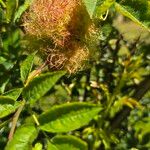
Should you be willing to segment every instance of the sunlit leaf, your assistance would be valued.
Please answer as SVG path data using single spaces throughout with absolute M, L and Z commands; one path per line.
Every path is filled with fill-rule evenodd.
M 100 1 L 99 1 L 98 5 L 97 5 L 95 13 L 96 17 L 101 18 L 103 17 L 101 16 L 105 14 L 104 13 L 108 12 L 106 11 L 109 10 L 110 7 L 114 4 L 115 0 L 102 0 Z
M 147 135 L 150 134 L 150 127 L 149 129 L 150 125 L 150 118 L 149 117 L 145 117 L 141 120 L 136 122 L 134 126 L 136 132 L 135 133 L 139 140 L 142 141 L 143 137 L 147 134 Z
M 42 144 L 40 143 L 36 143 L 34 147 L 33 146 L 32 150 L 42 150 Z
M 56 147 L 60 150 L 88 150 L 87 143 L 80 139 L 74 136 L 70 135 L 57 135 L 59 136 L 55 136 L 52 140 L 53 144 L 57 146 Z
M 2 7 L 6 8 L 6 4 L 2 1 L 4 0 L 0 0 L 0 5 L 1 3 Z
M 4 96 L 0 96 L 0 118 L 2 118 L 12 113 L 20 106 L 20 102 L 16 102 L 12 99 L 8 97 Z
M 25 0 L 24 4 L 19 7 L 15 14 L 14 21 L 14 22 L 18 20 L 19 18 L 20 20 L 21 15 L 26 11 L 31 4 L 33 0 Z
M 21 79 L 24 83 L 25 82 L 31 70 L 33 65 L 33 62 L 35 54 L 36 53 L 29 55 L 22 63 L 20 67 L 20 71 Z
M 68 104 L 63 104 L 59 106 L 55 106 L 48 111 L 39 116 L 39 121 L 41 126 L 40 127 L 42 130 L 50 132 L 66 132 L 74 130 L 79 128 L 83 126 L 88 124 L 99 112 L 99 111 L 103 109 L 99 106 L 91 104 L 85 103 L 72 103 Z
M 49 143 L 48 141 L 47 150 L 59 150 L 55 145 L 50 142 Z
M 4 93 L 3 96 L 6 96 L 12 99 L 17 100 L 20 95 L 22 91 L 22 88 L 15 88 L 17 89 L 13 89 L 9 91 Z
M 53 87 L 60 77 L 61 77 L 66 73 L 63 71 L 60 71 L 56 72 L 46 73 L 35 78 L 30 82 L 29 83 L 24 89 L 23 91 L 23 95 L 24 99 L 30 101 L 31 105 L 32 104 L 41 97 Z
M 32 148 L 32 143 L 37 136 L 38 132 L 36 128 L 34 126 L 30 125 L 22 125 L 24 126 L 20 126 L 16 131 L 12 140 L 9 142 L 8 143 L 6 146 L 5 150 L 31 150 Z
M 16 0 L 6 0 L 6 19 L 8 24 L 11 20 L 13 16 L 17 6 L 17 2 L 19 1 Z
M 90 17 L 92 18 L 93 15 L 96 7 L 97 1 L 98 0 L 83 0 L 84 5 L 85 4 L 87 11 L 88 12 Z
M 125 16 L 129 18 L 133 21 L 138 24 L 142 27 L 143 27 L 149 31 L 150 31 L 150 2 L 149 4 L 148 0 L 128 0 L 124 1 L 120 1 L 120 3 L 117 3 L 116 1 L 115 6 L 116 10 Z

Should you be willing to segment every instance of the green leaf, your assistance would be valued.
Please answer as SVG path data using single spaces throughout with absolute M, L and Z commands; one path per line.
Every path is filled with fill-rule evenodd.
M 5 150 L 31 150 L 32 148 L 32 143 L 36 137 L 37 137 L 38 133 L 37 129 L 32 125 L 22 125 L 24 126 L 20 126 L 16 131 L 12 140 L 9 142 L 8 143 L 6 146 Z
M 7 61 L 6 60 L 5 58 L 1 56 L 0 59 L 0 64 L 2 64 Z M 0 46 L 1 46 L 1 45 L 0 44 Z
M 17 100 L 20 95 L 22 91 L 22 88 L 15 88 L 17 89 L 13 89 L 9 91 L 4 93 L 3 96 L 6 96 L 14 100 Z
M 8 97 L 4 96 L 0 96 L 0 118 L 2 118 L 12 113 L 20 106 L 20 102 L 16 102 L 12 99 Z
M 3 8 L 6 8 L 6 6 L 4 2 L 2 1 L 4 0 L 0 0 L 0 4 L 1 4 Z
M 6 77 L 4 78 L 0 81 L 1 86 L 0 89 L 0 93 L 2 93 L 3 94 L 7 85 L 9 81 L 9 78 Z
M 87 143 L 80 139 L 74 136 L 70 135 L 59 135 L 57 136 L 56 136 L 52 139 L 52 143 L 59 149 L 57 150 L 88 150 Z
M 1 123 L 0 124 L 0 129 L 3 129 L 1 128 L 8 126 L 6 125 L 10 122 L 10 118 L 9 120 L 4 121 Z
M 47 150 L 59 150 L 57 147 L 50 142 L 48 140 Z
M 33 1 L 34 0 L 25 0 L 24 4 L 21 6 L 19 8 L 16 12 L 15 14 L 14 21 L 15 23 L 19 18 L 20 20 L 21 15 L 27 10 Z
M 107 10 L 114 4 L 115 0 L 102 0 L 99 2 L 101 3 L 97 5 L 95 13 L 96 17 L 101 18 L 102 14 L 103 16 L 105 12 L 106 13 Z
M 97 1 L 98 0 L 83 0 L 83 2 L 86 7 L 88 13 L 90 17 L 91 18 L 92 18 L 96 7 Z
M 34 147 L 34 148 L 31 149 L 33 150 L 42 150 L 42 146 L 43 147 L 41 143 L 36 143 Z
M 63 104 L 59 106 L 55 106 L 48 111 L 42 114 L 39 118 L 40 128 L 45 131 L 52 132 L 66 132 L 74 130 L 79 128 L 83 126 L 88 124 L 98 113 L 98 112 L 103 109 L 99 106 L 91 104 L 85 103 L 70 103 L 66 104 Z
M 150 2 L 149 2 L 146 0 L 125 0 L 127 1 L 122 1 L 119 3 L 116 2 L 115 5 L 116 10 L 125 16 L 129 18 L 133 21 L 138 24 L 142 27 L 143 27 L 149 31 L 150 31 Z
M 61 77 L 66 73 L 63 71 L 60 71 L 56 72 L 46 73 L 35 78 L 30 82 L 29 83 L 24 89 L 23 91 L 23 95 L 24 99 L 30 101 L 30 104 L 34 104 L 36 101 L 37 100 L 40 98 L 54 86 L 60 77 Z
M 6 20 L 8 24 L 11 20 L 15 11 L 17 6 L 17 2 L 19 1 L 16 0 L 7 0 L 6 3 Z
M 35 53 L 34 53 L 30 55 L 22 62 L 22 63 L 20 67 L 20 71 L 21 79 L 23 82 L 23 83 L 27 80 L 28 76 L 31 71 L 33 64 Z
M 144 137 L 145 136 L 150 134 L 150 127 L 149 129 L 150 125 L 150 117 L 143 117 L 143 119 L 142 117 L 140 121 L 136 121 L 135 125 L 134 126 L 135 134 L 137 138 L 138 136 L 138 138 L 141 143 Z

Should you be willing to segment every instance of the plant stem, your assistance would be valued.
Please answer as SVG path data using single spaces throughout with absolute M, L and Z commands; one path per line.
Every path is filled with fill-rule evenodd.
M 8 138 L 9 141 L 12 140 L 15 130 L 17 123 L 18 119 L 23 108 L 25 104 L 25 101 L 23 100 L 21 105 L 16 112 L 14 116 L 12 121 L 12 125 Z
M 125 83 L 125 80 L 127 76 L 126 71 L 125 69 L 120 80 L 112 95 L 112 96 L 109 101 L 108 104 L 106 111 L 106 115 L 107 115 L 110 109 L 110 108 L 112 105 L 115 99 L 117 94 L 118 94 Z
M 150 76 L 146 76 L 148 77 L 143 81 L 140 83 L 135 92 L 133 96 L 132 97 L 138 100 L 140 100 L 147 92 L 148 91 L 150 90 Z M 121 122 L 126 119 L 127 119 L 128 115 L 129 116 L 131 109 L 128 107 L 124 107 L 124 109 L 115 116 L 117 117 L 113 118 L 113 120 L 111 122 L 111 129 L 114 129 L 118 127 L 119 125 L 120 127 Z
M 25 84 L 26 87 L 30 81 L 35 77 L 41 73 L 47 64 L 47 61 L 43 64 L 37 69 L 32 72 L 31 73 L 28 78 Z
M 0 0 L 0 4 L 1 4 L 3 8 L 6 8 L 6 4 L 2 1 L 4 0 Z
M 34 115 L 36 114 L 32 114 L 32 116 L 34 120 L 38 127 L 40 124 L 36 116 Z
M 35 114 L 33 114 L 32 110 L 30 110 L 33 118 L 37 126 L 41 125 L 40 124 Z M 49 138 L 47 134 L 43 131 L 42 130 L 43 135 L 49 140 Z

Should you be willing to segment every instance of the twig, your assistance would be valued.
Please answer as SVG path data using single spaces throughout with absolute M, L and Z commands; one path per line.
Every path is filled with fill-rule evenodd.
M 106 109 L 106 118 L 109 112 L 110 108 L 112 105 L 116 97 L 117 94 L 118 96 L 118 94 L 122 88 L 125 83 L 126 75 L 126 70 L 124 70 L 120 79 L 117 86 L 116 87 L 113 92 L 112 96 L 109 101 L 108 104 L 107 108 Z
M 12 121 L 12 125 L 8 138 L 9 141 L 12 140 L 14 133 L 17 123 L 18 119 L 23 108 L 25 104 L 25 101 L 23 100 L 21 105 L 16 112 L 14 116 Z
M 135 92 L 133 96 L 133 98 L 138 99 L 136 100 L 140 100 L 147 92 L 150 88 L 150 76 L 148 76 L 144 81 L 140 83 Z M 129 107 L 125 107 L 122 111 L 118 113 L 119 114 L 115 116 L 117 117 L 113 118 L 113 120 L 111 122 L 111 129 L 114 129 L 118 127 L 119 125 L 120 127 L 121 122 L 126 119 L 127 119 L 128 115 L 129 116 L 131 109 Z
M 4 0 L 0 0 L 0 3 L 3 8 L 6 8 L 6 4 L 2 1 Z
M 38 68 L 31 73 L 28 78 L 25 84 L 26 87 L 30 81 L 35 77 L 41 73 L 47 64 L 47 60 L 46 62 L 43 63 L 45 64 L 43 64 Z

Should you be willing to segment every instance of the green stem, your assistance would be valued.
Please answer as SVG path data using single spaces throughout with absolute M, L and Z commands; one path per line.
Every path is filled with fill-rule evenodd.
M 40 124 L 35 114 L 34 115 L 32 110 L 30 110 L 30 111 L 35 122 L 38 127 Z M 48 135 L 43 131 L 42 132 L 47 139 L 49 139 Z
M 127 74 L 125 69 L 118 84 L 113 93 L 111 98 L 109 100 L 106 111 L 106 115 L 107 115 L 115 99 L 117 94 L 119 93 L 125 82 L 125 81 Z
M 18 120 L 21 112 L 22 112 L 22 110 L 25 104 L 25 101 L 23 100 L 21 105 L 16 112 L 14 116 L 12 121 L 12 125 L 8 138 L 9 141 L 12 140 L 15 130 L 17 123 Z
M 32 116 L 34 120 L 38 127 L 40 124 L 36 116 L 34 115 L 36 114 L 32 114 Z
M 6 8 L 6 4 L 2 1 L 4 0 L 0 0 L 0 4 L 1 4 L 3 8 Z
M 43 64 L 37 69 L 32 72 L 31 73 L 28 78 L 25 84 L 26 87 L 30 81 L 35 77 L 41 73 L 47 64 L 47 61 Z

